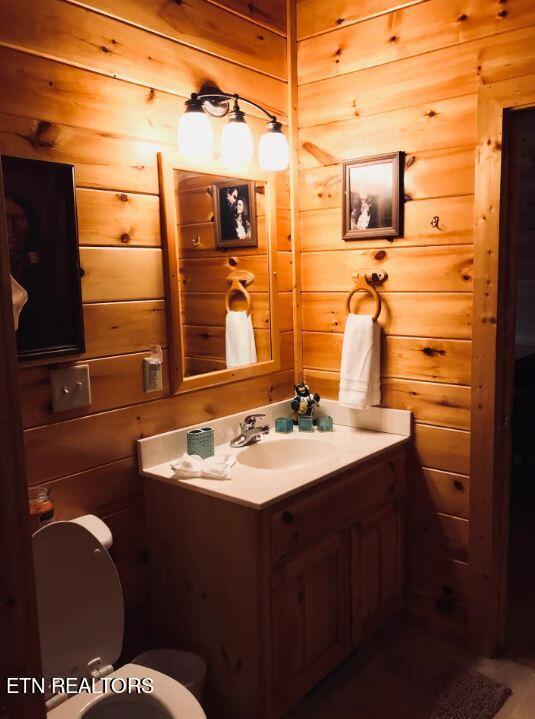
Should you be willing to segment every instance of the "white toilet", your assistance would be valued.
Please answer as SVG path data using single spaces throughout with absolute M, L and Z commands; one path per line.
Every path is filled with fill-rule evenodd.
M 104 547 L 88 529 L 76 523 L 59 521 L 41 528 L 33 537 L 35 574 L 43 673 L 48 683 L 52 677 L 97 680 L 92 693 L 69 694 L 65 693 L 55 694 L 47 703 L 49 719 L 157 719 L 207 719 L 200 705 L 186 688 L 170 677 L 160 672 L 130 663 L 114 671 L 113 664 L 121 653 L 124 625 L 124 608 L 121 584 L 113 561 Z M 144 687 L 152 680 L 153 693 L 102 692 L 105 683 L 120 691 L 130 677 L 131 685 L 145 678 Z

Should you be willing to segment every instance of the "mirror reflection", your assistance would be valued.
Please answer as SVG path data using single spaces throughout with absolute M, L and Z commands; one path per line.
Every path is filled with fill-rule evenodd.
M 213 175 L 175 169 L 174 176 L 178 231 L 183 363 L 186 377 L 264 362 L 271 359 L 271 341 L 269 289 L 269 242 L 266 219 L 265 183 L 218 175 Z

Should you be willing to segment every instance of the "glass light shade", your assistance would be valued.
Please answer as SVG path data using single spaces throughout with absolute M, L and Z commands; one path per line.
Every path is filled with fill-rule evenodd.
M 204 111 L 187 111 L 180 117 L 178 127 L 178 144 L 181 153 L 187 156 L 206 157 L 212 153 L 213 147 L 213 129 L 209 118 Z
M 251 130 L 246 122 L 230 120 L 223 128 L 221 139 L 221 153 L 225 164 L 232 166 L 232 165 L 251 162 L 253 155 L 253 139 Z
M 268 130 L 261 138 L 259 144 L 259 164 L 262 169 L 268 171 L 278 171 L 287 169 L 289 164 L 289 149 L 287 139 L 281 131 Z

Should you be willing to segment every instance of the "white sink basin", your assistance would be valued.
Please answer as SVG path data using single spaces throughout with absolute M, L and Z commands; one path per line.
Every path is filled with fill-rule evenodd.
M 333 444 L 315 437 L 296 437 L 268 442 L 259 442 L 245 448 L 236 455 L 237 463 L 256 469 L 300 469 L 316 465 L 321 462 L 334 458 L 337 452 L 337 448 Z

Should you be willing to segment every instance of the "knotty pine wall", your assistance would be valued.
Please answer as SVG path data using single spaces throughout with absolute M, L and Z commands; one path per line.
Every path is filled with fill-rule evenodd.
M 89 363 L 93 401 L 90 409 L 62 416 L 51 414 L 47 365 L 20 368 L 28 479 L 31 484 L 45 483 L 51 488 L 58 520 L 92 512 L 104 518 L 114 533 L 114 554 L 125 592 L 127 615 L 127 654 L 147 643 L 147 574 L 143 520 L 142 484 L 136 472 L 135 439 L 289 396 L 293 382 L 291 316 L 282 335 L 283 369 L 278 374 L 170 398 L 166 382 L 162 393 L 145 395 L 142 384 L 142 360 L 151 344 L 167 346 L 156 153 L 175 143 L 177 122 L 185 98 L 207 80 L 257 101 L 286 118 L 286 69 L 285 4 L 280 0 L 256 0 L 254 5 L 236 0 L 189 0 L 185 3 L 156 0 L 0 0 L 0 153 L 75 164 L 86 343 L 86 354 L 73 359 Z M 279 263 L 289 277 L 288 183 L 280 178 L 278 235 Z M 256 135 L 264 124 L 253 120 Z
M 409 575 L 412 605 L 420 611 L 464 623 L 465 619 L 468 555 L 470 427 L 470 387 L 474 162 L 478 84 L 535 72 L 535 4 L 530 0 L 465 0 L 454 4 L 449 0 L 297 0 L 297 49 L 300 190 L 303 356 L 306 380 L 322 395 L 336 397 L 344 321 L 344 297 L 351 287 L 352 271 L 383 267 L 390 275 L 381 292 L 384 308 L 380 319 L 384 332 L 382 379 L 382 404 L 414 411 L 416 449 L 410 474 Z M 406 224 L 404 237 L 391 242 L 378 240 L 344 243 L 341 238 L 341 160 L 399 150 L 405 151 Z M 440 218 L 437 229 L 430 225 L 434 215 Z

